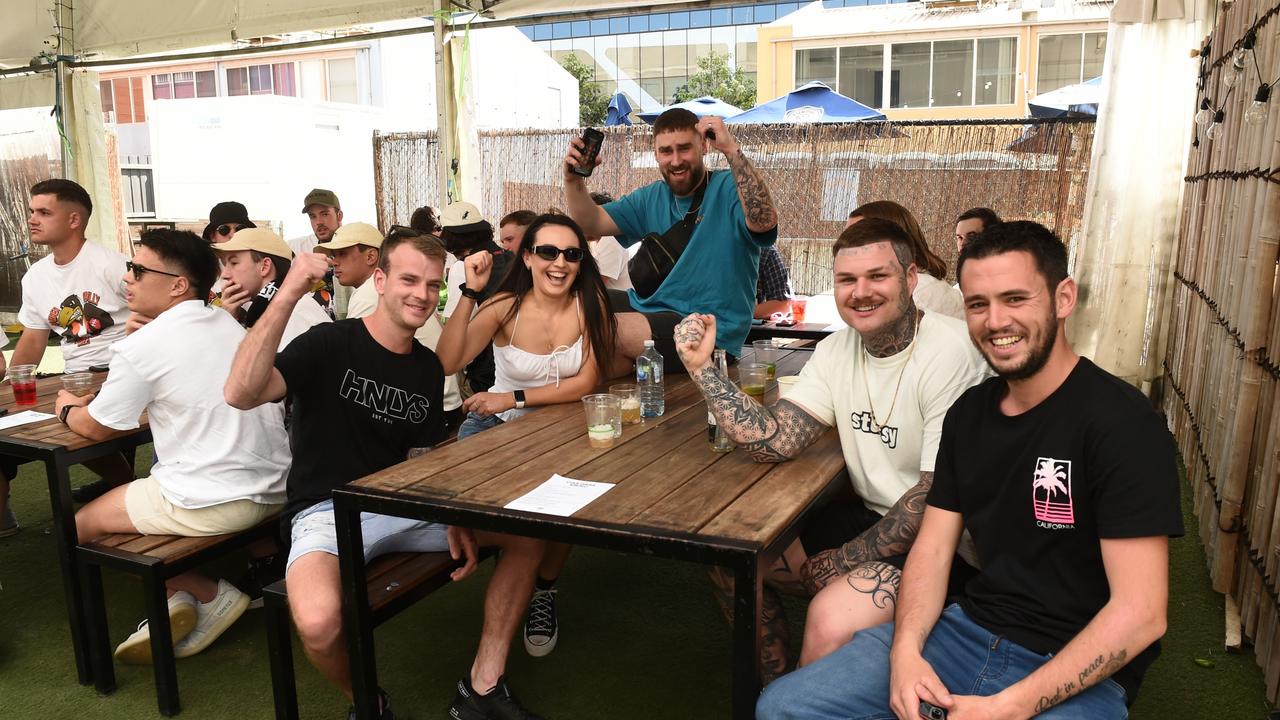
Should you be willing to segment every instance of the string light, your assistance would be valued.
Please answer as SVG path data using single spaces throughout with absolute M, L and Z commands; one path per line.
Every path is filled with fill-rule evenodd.
M 1199 111 L 1195 114 L 1194 119 L 1195 123 L 1202 127 L 1206 126 L 1211 120 L 1213 115 L 1208 97 L 1204 97 L 1200 105 Z
M 1269 101 L 1271 88 L 1267 83 L 1259 86 L 1252 103 L 1246 111 L 1244 115 L 1244 122 L 1251 125 L 1259 125 L 1265 122 L 1269 113 Z
M 1213 120 L 1205 132 L 1206 138 L 1210 140 L 1215 140 L 1221 136 L 1223 132 L 1222 128 L 1226 113 L 1222 110 L 1217 110 L 1213 116 Z

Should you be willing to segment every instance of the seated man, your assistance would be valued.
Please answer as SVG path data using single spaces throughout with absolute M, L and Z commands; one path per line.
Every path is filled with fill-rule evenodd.
M 539 214 L 529 210 L 516 210 L 503 217 L 499 223 L 499 244 L 505 251 L 513 253 L 517 251 L 523 238 L 524 232 Z
M 986 229 L 1002 222 L 999 216 L 991 209 L 984 207 L 975 207 L 964 212 L 956 219 L 955 236 L 957 254 L 963 251 L 965 245 L 973 238 L 985 231 Z M 959 290 L 958 280 L 954 287 Z
M 616 237 L 610 236 L 601 237 L 588 235 L 587 239 L 592 254 L 607 288 L 613 290 L 625 291 L 633 288 L 629 274 L 630 253 L 618 241 Z M 593 192 L 589 194 L 594 204 L 603 206 L 615 200 L 608 192 Z
M 788 311 L 790 306 L 788 272 L 785 262 L 776 246 L 765 246 L 761 251 L 759 274 L 756 289 L 756 303 L 753 318 L 767 320 L 775 313 Z
M 451 316 L 464 294 L 474 292 L 475 312 L 483 302 L 494 294 L 504 278 L 514 255 L 496 244 L 493 239 L 493 228 L 474 205 L 460 200 L 447 206 L 440 219 L 441 229 L 440 238 L 446 249 L 457 260 L 449 270 L 447 300 L 443 315 L 446 320 Z M 491 345 L 474 358 L 465 369 L 466 386 L 462 389 L 465 396 L 488 391 L 496 380 L 495 361 Z M 486 252 L 493 255 L 493 265 L 489 280 L 484 288 L 467 288 L 465 293 L 465 259 L 478 252 Z
M 212 247 L 191 232 L 152 229 L 144 234 L 123 278 L 129 310 L 154 319 L 114 345 L 109 375 L 97 396 L 78 397 L 61 390 L 54 406 L 59 418 L 78 434 L 100 441 L 116 431 L 138 428 L 141 414 L 147 412 L 158 459 L 149 476 L 113 489 L 81 509 L 76 516 L 77 536 L 82 543 L 113 533 L 129 533 L 207 536 L 240 531 L 261 523 L 279 511 L 284 500 L 285 474 L 290 462 L 282 409 L 276 404 L 241 412 L 226 404 L 221 390 L 235 351 L 246 333 L 228 314 L 205 304 L 218 267 Z M 199 653 L 225 631 L 249 605 L 249 599 L 224 579 L 216 582 L 190 572 L 169 580 L 169 613 L 177 658 Z M 115 650 L 116 659 L 128 663 L 151 662 L 150 634 L 145 622 Z
M 276 353 L 293 304 L 300 301 L 329 267 L 324 255 L 312 253 L 297 256 L 274 301 L 241 345 L 224 389 L 228 403 L 246 409 L 290 397 L 293 409 L 291 441 L 295 460 L 289 473 L 285 528 L 291 541 L 286 572 L 291 611 L 307 655 L 328 680 L 350 698 L 352 690 L 342 623 L 338 551 L 331 494 L 334 489 L 403 461 L 414 448 L 427 448 L 444 436 L 441 403 L 443 372 L 435 353 L 414 341 L 414 334 L 435 310 L 443 274 L 444 250 L 433 237 L 395 235 L 385 242 L 374 280 L 379 305 L 372 315 L 316 326 Z M 511 639 L 531 595 L 534 573 L 543 551 L 543 542 L 367 513 L 362 518 L 365 560 L 395 551 L 448 551 L 467 562 L 452 575 L 458 581 L 475 569 L 477 543 L 503 549 L 486 593 L 484 623 L 478 652 L 468 677 L 461 680 L 450 713 L 460 720 L 530 717 L 513 697 L 503 675 Z M 387 695 L 379 692 L 383 717 L 391 717 Z
M 1139 392 L 1072 351 L 1064 326 L 1077 302 L 1077 287 L 1067 275 L 1067 249 L 1049 230 L 1033 222 L 1011 222 L 993 227 L 967 244 L 958 261 L 971 339 L 999 375 L 962 394 L 946 417 L 924 520 L 904 571 L 896 621 L 863 631 L 838 651 L 770 686 L 757 705 L 759 718 L 915 717 L 925 701 L 955 717 L 1123 718 L 1165 630 L 1168 587 L 1168 537 L 1183 534 L 1174 444 L 1163 422 Z M 961 603 L 944 608 L 944 579 L 964 530 L 971 534 L 983 569 L 968 584 Z
M 332 240 L 316 245 L 314 250 L 329 257 L 334 278 L 341 285 L 351 289 L 344 317 L 363 317 L 372 313 L 377 305 L 377 294 L 374 288 L 373 278 L 374 270 L 379 264 L 383 235 L 374 227 L 366 223 L 350 223 L 343 226 L 333 233 Z
M 920 523 L 924 497 L 931 485 L 942 418 L 956 397 L 983 377 L 984 367 L 958 320 L 918 310 L 910 297 L 917 277 L 909 240 L 897 224 L 877 219 L 864 221 L 845 230 L 833 246 L 835 301 L 842 320 L 850 326 L 820 342 L 793 389 L 772 408 L 762 407 L 730 383 L 710 361 L 717 319 L 708 315 L 689 316 L 676 329 L 676 343 L 689 374 L 700 387 L 721 428 L 758 462 L 776 462 L 793 458 L 835 424 L 856 499 L 832 504 L 812 517 L 766 579 L 771 585 L 817 596 L 810 605 L 801 662 L 810 662 L 842 645 L 854 632 L 892 619 L 900 571 Z M 767 587 L 762 606 L 762 672 L 766 681 L 788 670 L 787 626 L 777 594 Z M 723 596 L 732 591 L 732 578 L 713 573 Z
M 222 288 L 221 307 L 229 312 L 244 328 L 251 328 L 263 314 L 279 288 L 290 267 L 292 252 L 282 239 L 269 229 L 253 228 L 238 231 L 233 238 L 213 247 L 222 261 Z M 296 303 L 282 336 L 280 350 L 295 338 L 313 326 L 332 321 L 318 301 Z

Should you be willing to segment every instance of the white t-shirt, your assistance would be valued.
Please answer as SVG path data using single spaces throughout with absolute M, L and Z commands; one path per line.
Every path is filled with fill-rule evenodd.
M 125 337 L 125 326 L 130 313 L 124 295 L 125 256 L 94 242 L 86 242 L 74 258 L 64 266 L 56 264 L 51 254 L 34 263 L 22 278 L 22 304 L 17 318 L 23 327 L 50 331 L 61 337 L 61 349 L 67 372 L 78 372 L 94 366 L 106 366 L 111 360 L 110 346 Z
M 943 281 L 920 271 L 918 275 L 917 286 L 912 296 L 917 306 L 923 310 L 952 317 L 961 320 L 965 320 L 963 297 L 959 290 L 948 285 Z
M 630 258 L 627 249 L 623 248 L 613 236 L 605 236 L 591 246 L 592 253 L 595 258 L 608 289 L 627 290 L 633 287 L 629 275 L 628 262 Z
M 314 233 L 313 233 L 308 235 L 294 238 L 287 241 L 287 243 L 293 252 L 295 256 L 300 254 L 313 252 L 315 247 L 320 242 Z
M 920 472 L 933 472 L 943 420 L 954 399 L 986 377 L 990 369 L 971 343 L 964 322 L 926 311 L 911 351 L 911 347 L 887 358 L 873 358 L 863 350 L 861 338 L 853 328 L 844 328 L 821 341 L 786 399 L 800 405 L 819 420 L 838 429 L 842 450 L 854 490 L 869 508 L 884 515 L 905 492 L 920 482 Z M 872 407 L 876 422 L 885 425 L 877 433 L 872 426 Z
M 223 391 L 235 353 L 246 332 L 228 313 L 194 300 L 183 302 L 161 313 L 156 319 L 113 345 L 109 376 L 87 411 L 101 425 L 118 430 L 137 429 L 142 411 L 148 412 L 158 461 L 150 471 L 167 500 L 180 507 L 193 509 L 244 499 L 264 504 L 284 503 L 286 476 L 291 459 L 282 403 L 268 403 L 248 411 L 237 410 L 225 403 Z
M 460 286 L 465 282 L 465 268 L 463 260 L 455 260 L 448 267 L 448 275 L 446 280 L 447 294 L 446 305 L 442 314 L 446 319 L 451 317 L 461 298 Z
M 291 313 L 283 332 L 277 351 L 281 351 L 295 338 L 308 330 L 315 325 L 332 321 L 321 305 L 314 298 L 311 294 L 307 294 L 298 301 Z
M 361 285 L 351 291 L 346 310 L 345 318 L 357 318 L 369 316 L 375 311 L 378 303 L 378 297 L 374 283 L 372 273 Z

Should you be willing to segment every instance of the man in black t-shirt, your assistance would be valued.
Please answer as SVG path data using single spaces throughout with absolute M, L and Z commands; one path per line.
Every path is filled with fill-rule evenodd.
M 412 449 L 429 447 L 444 437 L 442 406 L 443 371 L 436 354 L 414 340 L 414 334 L 435 311 L 443 274 L 444 250 L 433 237 L 397 235 L 386 241 L 373 281 L 379 297 L 377 309 L 367 317 L 318 325 L 295 339 L 279 355 L 275 351 L 293 308 L 330 266 L 322 253 L 298 254 L 275 297 L 238 349 L 225 389 L 226 402 L 243 410 L 289 396 L 293 411 L 290 442 L 294 460 L 288 476 L 285 519 L 290 545 L 286 576 L 292 615 L 308 656 L 329 681 L 351 698 L 350 675 L 341 619 L 341 592 L 331 492 L 345 484 L 404 461 Z M 541 541 L 366 513 L 361 517 L 365 560 L 389 552 L 446 550 L 466 563 L 451 576 L 459 581 L 475 569 L 478 545 L 502 549 L 485 597 L 485 618 L 479 650 L 468 678 L 459 681 L 453 717 L 465 720 L 514 717 L 512 708 L 524 712 L 507 688 L 503 672 L 511 640 L 532 592 L 533 578 L 544 548 Z M 383 719 L 391 717 L 387 695 L 379 691 Z
M 841 650 L 771 685 L 758 703 L 757 717 L 884 717 L 890 710 L 900 718 L 919 718 L 926 702 L 947 711 L 950 717 L 1124 718 L 1165 631 L 1168 590 L 1168 537 L 1183 534 L 1173 442 L 1159 417 L 1139 392 L 1074 353 L 1065 336 L 1065 323 L 1078 298 L 1061 240 L 1035 222 L 997 224 L 967 243 L 958 260 L 971 339 L 999 375 L 962 394 L 946 415 L 925 517 L 903 573 L 896 622 L 859 633 Z M 982 567 L 959 604 L 943 609 L 946 580 L 954 549 L 964 529 L 972 535 Z

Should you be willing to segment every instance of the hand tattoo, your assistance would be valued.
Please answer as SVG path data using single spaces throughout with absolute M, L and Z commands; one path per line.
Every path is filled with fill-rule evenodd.
M 757 169 L 753 167 L 743 152 L 739 151 L 728 156 L 728 162 L 736 182 L 748 229 L 757 233 L 771 230 L 777 226 L 778 218 L 769 191 Z
M 763 406 L 738 389 L 712 365 L 692 373 L 691 377 L 702 391 L 713 414 L 730 439 L 744 449 L 756 462 L 779 462 L 795 457 L 802 450 L 817 440 L 828 427 L 795 404 L 784 399 L 780 401 L 771 409 Z

